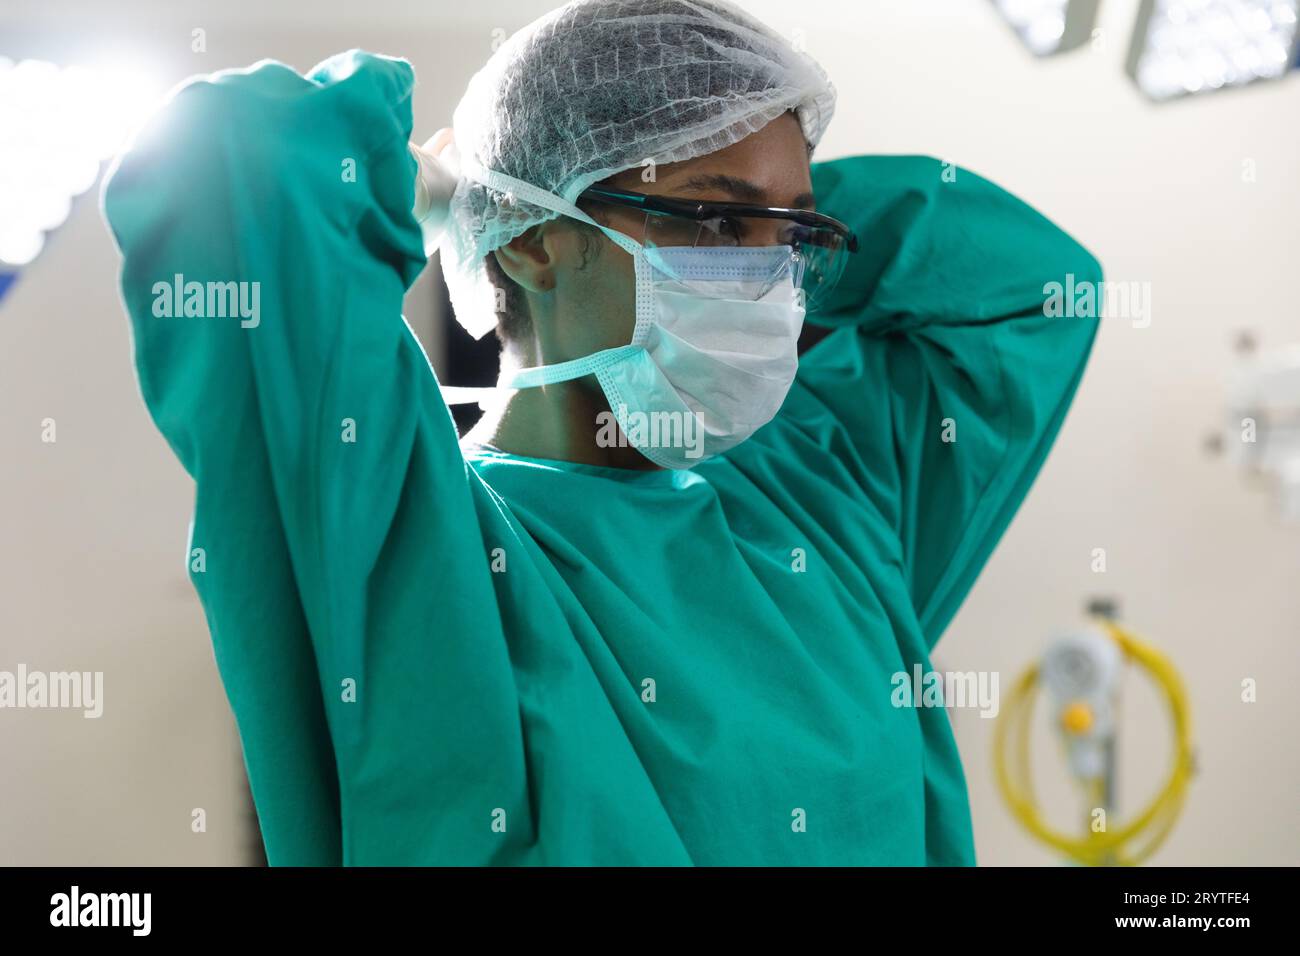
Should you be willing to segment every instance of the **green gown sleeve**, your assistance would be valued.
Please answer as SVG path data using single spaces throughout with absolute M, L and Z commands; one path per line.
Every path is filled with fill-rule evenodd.
M 405 62 L 354 51 L 328 60 L 307 77 L 272 62 L 189 82 L 146 127 L 106 181 L 102 208 L 123 254 L 121 289 L 131 323 L 140 390 L 156 424 L 197 484 L 189 569 L 206 611 L 218 666 L 238 723 L 270 862 L 332 865 L 350 860 L 349 840 L 372 858 L 405 859 L 402 845 L 382 843 L 403 832 L 415 844 L 437 826 L 442 758 L 472 774 L 475 758 L 434 742 L 428 701 L 446 699 L 448 720 L 475 719 L 507 749 L 519 723 L 508 668 L 474 666 L 504 653 L 476 505 L 455 430 L 422 350 L 401 317 L 402 297 L 426 262 L 411 207 L 414 161 L 407 152 L 413 72 Z M 407 587 L 393 596 L 380 592 L 373 576 L 398 567 Z M 421 616 L 443 622 L 442 641 L 401 624 Z M 404 517 L 427 533 L 390 541 L 389 529 Z M 395 609 L 379 621 L 374 606 L 382 598 Z M 382 703 L 366 695 L 381 685 L 388 696 Z M 464 674 L 483 673 L 479 687 Z
M 861 156 L 815 165 L 812 176 L 819 209 L 850 224 L 861 244 L 827 307 L 808 321 L 837 328 L 802 356 L 797 385 L 783 413 L 833 449 L 898 532 L 911 594 L 928 648 L 933 648 L 1027 493 L 1059 429 L 1082 374 L 1098 325 L 1097 317 L 1053 317 L 1044 309 L 1050 283 L 1100 283 L 1102 268 L 1091 254 L 1032 208 L 981 177 L 923 156 Z

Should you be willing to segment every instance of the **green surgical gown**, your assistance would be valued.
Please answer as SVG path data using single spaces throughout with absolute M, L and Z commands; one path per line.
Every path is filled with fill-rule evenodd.
M 818 207 L 852 225 L 862 244 L 821 323 L 836 328 L 803 355 L 797 379 L 777 418 L 736 449 L 687 471 L 639 471 L 527 458 L 461 444 L 426 357 L 401 315 L 403 295 L 427 263 L 412 208 L 412 70 L 407 62 L 351 50 L 302 75 L 273 61 L 188 82 L 152 120 L 110 173 L 102 207 L 123 255 L 121 282 L 141 391 L 154 421 L 197 485 L 189 562 L 237 726 L 271 864 L 949 865 L 975 862 L 965 780 L 947 714 L 939 707 L 898 706 L 893 675 L 931 666 L 929 655 L 1038 472 L 1081 376 L 1097 322 L 1044 316 L 1045 283 L 1101 279 L 1096 259 L 1038 213 L 980 177 L 924 157 L 858 156 L 813 167 Z

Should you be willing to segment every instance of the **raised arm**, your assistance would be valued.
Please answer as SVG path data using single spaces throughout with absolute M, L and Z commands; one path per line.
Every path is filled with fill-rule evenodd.
M 403 62 L 353 51 L 328 60 L 306 78 L 275 62 L 199 79 L 177 92 L 117 165 L 104 189 L 103 209 L 123 254 L 122 292 L 131 321 L 141 391 L 152 417 L 197 485 L 190 574 L 204 603 L 219 667 L 240 728 L 254 795 L 272 863 L 327 864 L 377 851 L 366 827 L 407 822 L 411 835 L 428 826 L 435 800 L 376 811 L 364 781 L 385 771 L 415 789 L 430 791 L 441 729 L 429 709 L 446 681 L 458 681 L 456 640 L 500 636 L 476 511 L 457 437 L 427 361 L 401 315 L 403 294 L 426 262 L 411 209 L 415 163 L 408 151 L 412 70 Z M 446 634 L 403 627 L 375 610 L 380 602 L 445 627 Z M 401 522 L 420 551 L 394 547 L 391 529 Z M 501 690 L 507 714 L 515 717 L 512 690 Z
M 1098 326 L 1096 317 L 1056 317 L 1045 308 L 1048 283 L 1097 283 L 1103 275 L 1096 259 L 1059 228 L 1009 193 L 965 169 L 954 170 L 931 158 L 862 156 L 814 166 L 813 178 L 819 209 L 851 224 L 862 243 L 827 310 L 809 319 L 837 329 L 802 356 L 798 380 L 782 415 L 813 432 L 824 428 L 828 413 L 839 434 L 818 437 L 832 447 L 897 530 L 917 612 L 930 647 L 937 641 L 1029 489 L 1059 429 L 1078 384 Z

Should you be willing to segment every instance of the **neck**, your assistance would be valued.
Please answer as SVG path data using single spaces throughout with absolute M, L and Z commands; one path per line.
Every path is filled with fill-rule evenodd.
M 655 470 L 659 467 L 624 442 L 612 445 L 599 440 L 605 418 L 598 416 L 611 410 L 593 376 L 588 378 L 517 390 L 499 407 L 487 412 L 465 436 L 467 440 L 486 444 L 514 455 L 636 470 Z

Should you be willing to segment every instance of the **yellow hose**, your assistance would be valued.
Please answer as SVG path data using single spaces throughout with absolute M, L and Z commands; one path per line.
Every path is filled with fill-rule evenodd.
M 1086 824 L 1084 837 L 1070 837 L 1047 826 L 1040 818 L 1030 775 L 1030 723 L 1039 677 L 1039 667 L 1033 664 L 1017 680 L 1004 704 L 995 731 L 995 768 L 998 785 L 1014 816 L 1038 839 L 1083 865 L 1138 865 L 1162 844 L 1180 813 L 1193 768 L 1189 701 L 1179 677 L 1168 658 L 1109 619 L 1097 620 L 1128 658 L 1147 670 L 1162 687 L 1170 709 L 1175 750 L 1172 772 L 1161 791 L 1135 818 L 1118 828 L 1096 833 Z M 1087 782 L 1094 807 L 1099 802 L 1102 780 L 1098 777 Z M 1015 760 L 1007 759 L 1008 737 L 1015 733 Z M 1135 850 L 1128 846 L 1145 833 L 1146 843 Z

